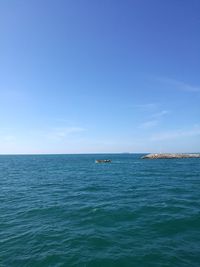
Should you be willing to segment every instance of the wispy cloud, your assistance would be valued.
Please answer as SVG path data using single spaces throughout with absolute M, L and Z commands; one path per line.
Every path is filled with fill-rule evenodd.
M 162 110 L 158 112 L 151 115 L 152 118 L 157 118 L 157 119 L 161 118 L 170 113 L 170 111 L 168 110 Z
M 156 109 L 157 107 L 158 109 L 159 104 L 157 103 L 145 103 L 143 104 L 137 104 L 133 106 L 133 107 L 143 111 L 147 111 L 151 110 L 151 111 Z
M 16 137 L 12 135 L 6 135 L 8 136 L 4 136 L 4 140 L 7 142 L 12 142 L 16 140 Z
M 191 92 L 200 92 L 200 86 L 197 86 L 186 83 L 182 81 L 174 80 L 176 79 L 164 78 L 156 78 L 157 81 L 161 82 L 170 86 L 173 88 L 177 89 L 178 90 L 186 91 Z
M 62 139 L 64 138 L 74 136 L 72 135 L 76 134 L 86 131 L 86 129 L 85 128 L 77 127 L 61 127 L 59 128 L 60 127 L 52 129 L 45 135 L 49 138 L 52 139 Z
M 158 120 L 148 120 L 150 121 L 146 121 L 140 124 L 139 127 L 141 129 L 148 129 L 156 126 L 159 122 Z
M 158 133 L 152 135 L 151 140 L 154 141 L 162 141 L 166 140 L 175 139 L 182 137 L 185 137 L 196 136 L 200 135 L 200 126 L 195 126 L 190 129 L 179 129 L 171 131 L 167 131 Z
M 141 123 L 139 126 L 139 128 L 144 129 L 149 129 L 154 127 L 158 125 L 161 121 L 164 116 L 170 113 L 170 111 L 166 110 L 161 110 L 161 111 L 154 113 L 149 116 L 149 120 L 146 121 Z
M 8 134 L 6 135 L 0 135 L 1 140 L 2 140 L 7 143 L 11 143 L 15 141 L 16 141 L 16 137 L 14 135 L 10 135 Z

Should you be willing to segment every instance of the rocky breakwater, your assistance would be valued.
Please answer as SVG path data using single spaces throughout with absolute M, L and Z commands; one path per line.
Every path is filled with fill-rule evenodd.
M 175 153 L 156 153 L 154 154 L 148 154 L 142 157 L 142 159 L 175 159 L 192 158 L 200 158 L 200 154 L 195 153 L 191 154 Z

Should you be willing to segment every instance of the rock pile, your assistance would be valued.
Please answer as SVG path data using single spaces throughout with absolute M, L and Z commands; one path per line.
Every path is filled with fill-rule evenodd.
M 191 154 L 175 153 L 160 153 L 156 154 L 157 153 L 153 154 L 149 154 L 142 157 L 142 159 L 174 159 L 191 158 L 200 158 L 200 154 Z

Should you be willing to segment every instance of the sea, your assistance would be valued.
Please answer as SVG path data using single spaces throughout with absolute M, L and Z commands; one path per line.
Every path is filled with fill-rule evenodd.
M 0 155 L 0 267 L 142 267 L 200 267 L 200 159 L 171 159 L 141 160 L 141 154 L 87 154 L 83 155 Z M 112 163 L 98 164 L 94 163 L 96 159 L 111 159 Z

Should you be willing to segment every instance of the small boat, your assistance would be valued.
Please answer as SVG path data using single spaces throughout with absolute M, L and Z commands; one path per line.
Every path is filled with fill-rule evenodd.
M 109 159 L 101 159 L 103 160 L 99 159 L 101 160 L 95 160 L 95 163 L 111 163 L 111 160 Z

